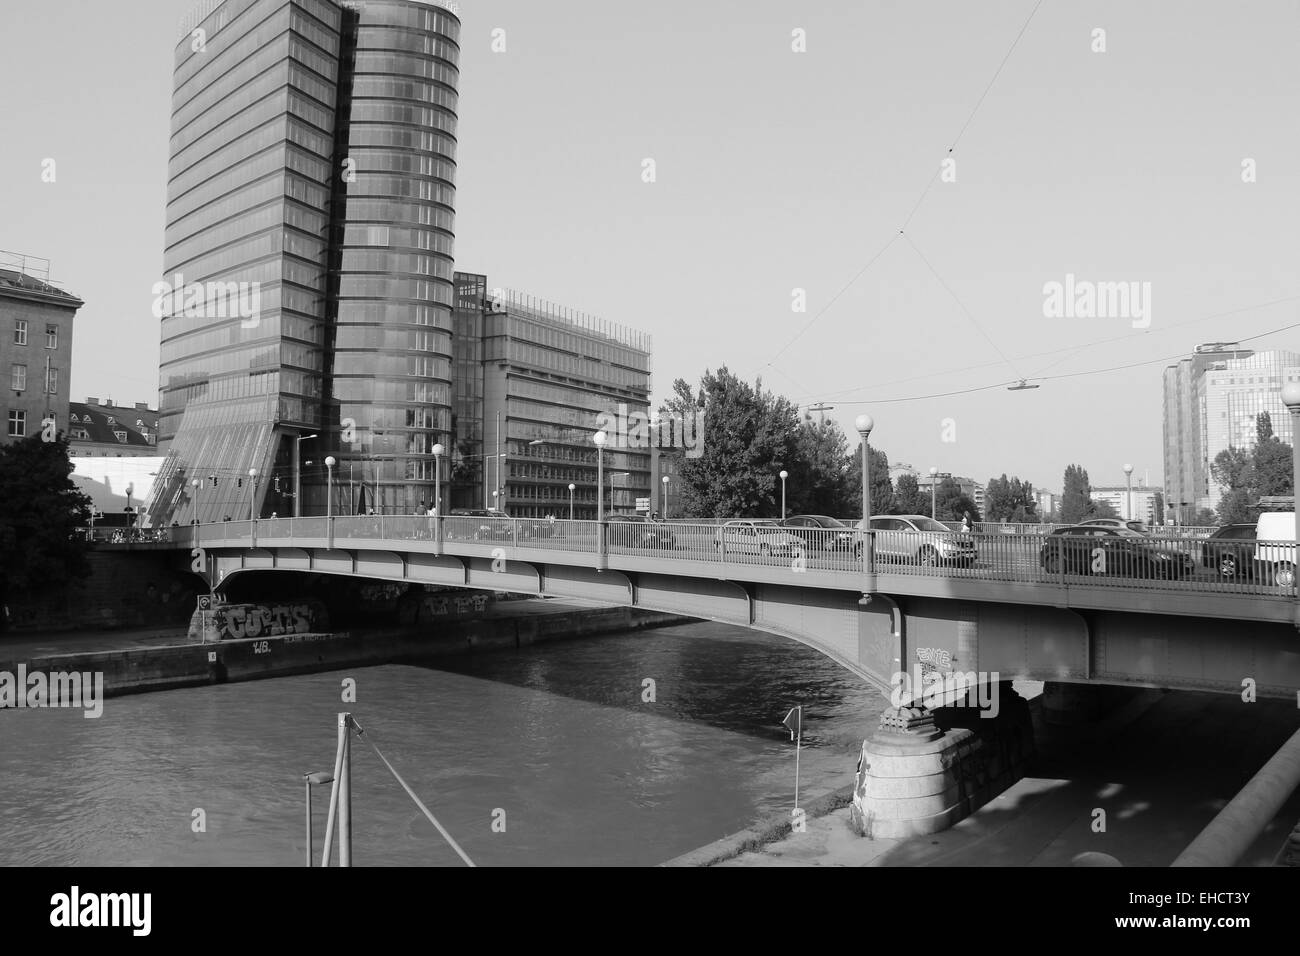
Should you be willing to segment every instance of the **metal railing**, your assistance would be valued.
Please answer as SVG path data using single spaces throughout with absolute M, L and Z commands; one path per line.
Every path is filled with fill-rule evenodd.
M 1068 535 L 1038 533 L 928 532 L 780 527 L 774 524 L 727 525 L 675 522 L 561 520 L 458 516 L 445 517 L 369 515 L 229 521 L 199 527 L 202 542 L 267 546 L 302 544 L 341 547 L 350 541 L 422 542 L 472 555 L 495 556 L 501 547 L 511 559 L 520 553 L 559 552 L 593 555 L 599 563 L 609 556 L 633 556 L 681 562 L 687 574 L 691 563 L 708 563 L 710 576 L 731 565 L 784 569 L 795 575 L 819 571 L 860 577 L 864 573 L 1047 584 L 1295 597 L 1297 542 L 1190 538 L 1186 536 Z M 189 543 L 193 528 L 164 529 L 178 542 Z M 871 567 L 864 567 L 863 549 L 870 538 Z

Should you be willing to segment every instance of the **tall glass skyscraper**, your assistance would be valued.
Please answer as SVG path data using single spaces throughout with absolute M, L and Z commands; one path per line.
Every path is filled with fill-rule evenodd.
M 169 457 L 156 487 L 153 522 L 324 512 L 326 453 L 337 457 L 335 513 L 366 507 L 408 512 L 433 497 L 433 445 L 451 434 L 452 269 L 459 19 L 441 6 L 410 0 L 375 0 L 345 5 L 323 0 L 207 0 L 188 17 L 176 50 L 163 280 L 155 289 L 162 326 L 159 446 Z M 342 501 L 350 477 L 356 495 L 365 501 Z

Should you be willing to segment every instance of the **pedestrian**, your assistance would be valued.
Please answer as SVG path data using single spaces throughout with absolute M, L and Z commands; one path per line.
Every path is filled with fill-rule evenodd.
M 431 504 L 428 508 L 427 513 L 429 534 L 431 538 L 434 536 L 438 514 L 436 507 Z
M 971 526 L 970 513 L 966 512 L 963 517 L 961 527 L 961 532 L 970 532 Z

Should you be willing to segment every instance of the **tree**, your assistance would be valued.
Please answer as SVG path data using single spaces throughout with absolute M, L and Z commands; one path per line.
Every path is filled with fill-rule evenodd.
M 69 459 L 69 446 L 65 435 L 47 443 L 35 435 L 0 448 L 0 583 L 0 605 L 18 595 L 37 594 L 54 590 L 90 572 L 85 553 L 88 543 L 75 532 L 89 522 L 91 501 L 70 479 L 73 467 Z
M 1246 489 L 1253 485 L 1253 456 L 1249 450 L 1233 446 L 1218 453 L 1211 465 L 1211 475 L 1216 483 L 1232 491 Z
M 894 488 L 889 473 L 889 463 L 887 455 L 880 449 L 872 446 L 870 456 L 871 500 L 871 510 L 873 515 L 897 513 Z M 846 512 L 847 516 L 862 517 L 861 494 L 862 445 L 860 441 L 853 454 L 850 467 L 852 473 L 847 482 L 847 490 L 851 497 L 852 504 Z
M 1004 472 L 1000 478 L 990 478 L 986 485 L 985 500 L 987 520 L 996 522 L 1007 521 L 1015 510 L 1015 504 L 1013 500 L 1011 483 Z
M 665 411 L 692 414 L 702 401 L 705 412 L 703 451 L 698 458 L 684 458 L 680 467 L 683 517 L 750 517 L 775 516 L 780 510 L 780 481 L 777 475 L 782 468 L 806 476 L 809 472 L 800 470 L 799 435 L 800 421 L 796 407 L 786 399 L 763 389 L 760 379 L 753 385 L 742 382 L 724 366 L 715 374 L 707 371 L 701 379 L 698 397 L 681 378 L 674 383 L 674 396 L 665 403 Z M 794 483 L 798 494 L 800 481 Z
M 787 503 L 790 513 L 806 513 L 836 516 L 853 514 L 858 506 L 852 494 L 851 463 L 847 440 L 841 428 L 834 421 L 814 422 L 807 415 L 798 428 L 796 439 L 797 458 L 786 466 L 791 476 L 787 482 Z
M 935 492 L 935 518 L 940 521 L 960 522 L 968 513 L 973 521 L 981 520 L 979 510 L 972 499 L 961 491 L 961 487 L 953 477 L 946 477 L 940 483 Z
M 1203 526 L 1207 527 L 1215 525 L 1216 521 L 1215 512 L 1208 508 L 1202 508 L 1197 511 L 1195 522 L 1198 526 Z
M 1252 508 L 1253 500 L 1249 492 L 1243 488 L 1236 488 L 1225 493 L 1220 500 L 1217 510 L 1218 523 L 1222 524 L 1243 523 L 1253 522 L 1257 512 Z
M 930 502 L 929 495 L 921 492 L 916 476 L 910 473 L 900 475 L 895 485 L 894 494 L 895 514 L 929 514 L 930 508 Z
M 1089 511 L 1086 518 L 1118 518 L 1119 514 L 1115 508 L 1109 501 L 1103 500 L 1093 500 Z
M 1063 489 L 1060 507 L 1060 518 L 1063 523 L 1074 524 L 1087 519 L 1095 512 L 1095 504 L 1091 498 L 1091 487 L 1087 471 L 1080 465 L 1072 464 L 1066 467 L 1064 474 Z
M 1252 458 L 1253 485 L 1251 489 L 1256 496 L 1293 494 L 1294 483 L 1293 478 L 1292 447 L 1276 438 L 1273 432 L 1270 413 L 1264 412 L 1257 416 L 1257 439 Z

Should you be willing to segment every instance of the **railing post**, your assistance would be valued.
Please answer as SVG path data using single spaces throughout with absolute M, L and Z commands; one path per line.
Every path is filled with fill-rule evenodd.
M 519 543 L 518 539 L 519 533 L 519 518 L 512 518 L 511 521 L 512 539 L 513 547 L 518 550 Z
M 597 561 L 596 570 L 601 571 L 606 570 L 608 566 L 608 543 L 607 538 L 608 526 L 606 521 L 602 519 L 598 522 L 597 529 Z

